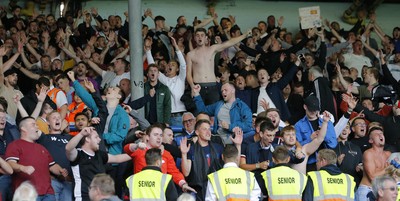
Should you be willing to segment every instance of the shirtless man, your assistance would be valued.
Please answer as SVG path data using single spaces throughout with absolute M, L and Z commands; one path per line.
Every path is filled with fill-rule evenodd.
M 306 169 L 307 163 L 309 156 L 313 154 L 320 146 L 324 140 L 326 134 L 328 123 L 329 120 L 330 122 L 330 116 L 329 112 L 325 111 L 324 113 L 323 111 L 323 122 L 320 129 L 316 131 L 311 135 L 312 141 L 302 146 L 301 151 L 302 152 L 298 152 L 298 150 L 295 145 L 296 145 L 296 131 L 293 126 L 287 126 L 281 130 L 281 135 L 283 139 L 283 145 L 290 150 L 296 150 L 295 154 L 297 158 L 302 157 L 303 154 L 305 158 L 304 161 L 298 164 L 294 164 L 293 163 L 292 168 L 304 174 L 306 174 Z
M 372 147 L 364 152 L 363 157 L 363 162 L 364 168 L 363 177 L 358 188 L 356 192 L 355 199 L 357 201 L 363 201 L 368 200 L 367 194 L 372 191 L 372 186 L 371 184 L 373 179 L 378 176 L 385 174 L 385 168 L 389 165 L 387 161 L 391 153 L 388 151 L 384 151 L 385 139 L 382 128 L 378 127 L 370 128 L 369 135 L 369 141 Z
M 245 34 L 238 37 L 233 38 L 220 44 L 216 44 L 211 46 L 208 46 L 209 43 L 207 35 L 207 30 L 203 28 L 198 28 L 195 32 L 195 36 L 196 48 L 188 53 L 186 58 L 187 66 L 187 80 L 192 89 L 195 87 L 197 88 L 201 86 L 200 94 L 206 106 L 207 105 L 212 104 L 220 99 L 220 93 L 214 93 L 220 90 L 217 88 L 216 77 L 214 71 L 214 58 L 216 53 L 220 52 L 229 47 L 232 46 L 241 41 L 251 34 L 251 29 Z

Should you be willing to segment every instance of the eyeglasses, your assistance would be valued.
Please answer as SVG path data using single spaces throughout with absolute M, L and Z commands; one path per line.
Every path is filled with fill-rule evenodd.
M 388 189 L 393 192 L 398 190 L 397 187 L 391 186 L 393 187 L 383 188 L 383 190 L 388 190 Z
M 183 124 L 190 123 L 191 123 L 195 120 L 193 119 L 187 119 L 189 120 L 185 120 L 184 119 Z

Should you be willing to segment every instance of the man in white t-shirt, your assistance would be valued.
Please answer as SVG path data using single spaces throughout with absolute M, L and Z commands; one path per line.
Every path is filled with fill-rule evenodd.
M 347 53 L 343 55 L 344 59 L 344 62 L 345 66 L 349 67 L 354 67 L 358 70 L 359 74 L 358 77 L 361 77 L 362 67 L 365 66 L 371 67 L 372 65 L 371 60 L 363 54 L 363 45 L 361 41 L 362 40 L 356 40 L 353 44 L 353 53 Z

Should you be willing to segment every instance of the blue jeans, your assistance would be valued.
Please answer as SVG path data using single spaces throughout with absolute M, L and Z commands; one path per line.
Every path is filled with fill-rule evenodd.
M 56 195 L 50 194 L 46 194 L 44 195 L 38 196 L 36 200 L 37 201 L 56 201 L 55 196 Z
M 368 201 L 369 199 L 367 195 L 368 195 L 368 193 L 372 191 L 370 187 L 365 185 L 359 185 L 359 186 L 355 194 L 355 201 Z
M 60 181 L 56 179 L 51 179 L 51 183 L 53 190 L 54 188 L 55 196 L 55 200 L 60 201 L 68 201 L 72 200 L 72 183 L 67 181 Z
M 0 187 L 1 199 L 4 201 L 8 200 L 12 200 L 13 193 L 11 187 L 11 176 L 9 175 L 3 175 L 1 176 L 0 177 Z

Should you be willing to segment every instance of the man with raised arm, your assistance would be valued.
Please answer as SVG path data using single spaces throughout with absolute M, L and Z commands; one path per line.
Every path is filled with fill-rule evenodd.
M 382 128 L 378 127 L 374 127 L 369 130 L 369 141 L 372 147 L 364 152 L 363 157 L 363 177 L 358 188 L 356 192 L 355 199 L 357 201 L 368 200 L 367 194 L 372 191 L 372 181 L 375 177 L 383 175 L 385 173 L 385 169 L 388 165 L 387 161 L 391 153 L 384 150 L 385 140 L 385 136 L 384 136 Z
M 282 128 L 281 135 L 283 139 L 283 144 L 287 149 L 295 151 L 295 154 L 296 158 L 299 154 L 300 156 L 304 155 L 304 161 L 298 164 L 294 164 L 293 163 L 292 168 L 304 174 L 306 174 L 306 169 L 307 163 L 309 156 L 315 153 L 324 141 L 327 131 L 328 123 L 330 120 L 330 116 L 329 112 L 325 111 L 323 113 L 322 119 L 322 123 L 319 129 L 313 132 L 312 140 L 309 142 L 303 145 L 301 149 L 302 152 L 299 153 L 296 149 L 296 131 L 294 127 L 292 126 L 288 126 L 283 129 Z
M 217 44 L 210 46 L 208 46 L 209 43 L 207 35 L 207 30 L 203 28 L 198 28 L 195 32 L 194 36 L 196 43 L 196 48 L 188 53 L 186 58 L 187 66 L 187 80 L 191 88 L 197 88 L 201 86 L 202 89 L 200 93 L 206 105 L 212 104 L 220 99 L 219 93 L 214 93 L 218 90 L 216 81 L 216 77 L 214 73 L 214 58 L 216 53 L 220 52 L 229 47 L 232 46 L 241 41 L 251 34 L 251 30 L 247 31 L 247 33 L 242 35 L 238 37 L 233 38 L 221 44 Z
M 105 165 L 108 163 L 121 163 L 127 161 L 131 159 L 129 155 L 125 154 L 112 155 L 105 152 L 99 149 L 100 142 L 101 140 L 97 132 L 94 127 L 86 127 L 81 130 L 81 132 L 71 139 L 68 143 L 65 148 L 67 157 L 71 162 L 71 166 L 75 182 L 74 187 L 74 197 L 76 201 L 89 201 L 89 190 L 90 184 L 95 175 L 101 173 L 105 173 L 106 169 Z M 80 144 L 82 148 L 77 148 L 78 144 Z
M 20 54 L 22 47 L 19 47 L 19 51 L 16 53 L 8 60 L 3 63 L 3 59 L 0 60 L 0 67 L 1 65 L 0 72 L 0 96 L 4 97 L 7 101 L 8 103 L 12 103 L 13 102 L 13 98 L 16 94 L 20 97 L 24 97 L 20 90 L 16 89 L 17 85 L 18 78 L 18 74 L 16 72 L 12 67 L 13 63 L 17 60 L 20 55 Z M 12 117 L 15 119 L 17 115 L 17 108 L 15 104 L 8 104 L 7 113 Z M 2 58 L 9 50 L 4 47 L 0 48 L 0 57 Z

